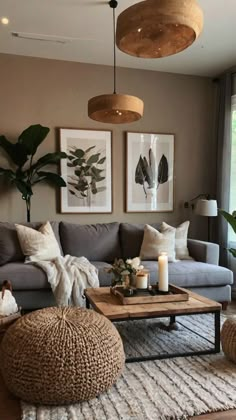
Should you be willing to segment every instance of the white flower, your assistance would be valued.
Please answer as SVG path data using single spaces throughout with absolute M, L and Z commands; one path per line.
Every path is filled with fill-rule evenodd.
M 131 264 L 132 264 L 132 259 L 128 259 L 127 258 L 126 263 Z
M 141 262 L 139 257 L 136 257 L 131 260 L 131 265 L 134 269 L 138 269 L 140 265 L 140 261 Z

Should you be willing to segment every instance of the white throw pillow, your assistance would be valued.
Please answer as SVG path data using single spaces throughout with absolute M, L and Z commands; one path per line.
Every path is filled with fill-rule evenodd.
M 142 244 L 140 252 L 140 258 L 144 260 L 154 260 L 158 258 L 162 252 L 166 252 L 168 256 L 168 262 L 172 262 L 176 261 L 175 256 L 175 230 L 171 229 L 168 229 L 161 233 L 157 230 L 149 225 L 145 225 L 144 230 L 144 235 Z
M 23 254 L 27 257 L 26 260 L 29 261 L 34 261 L 53 260 L 61 255 L 59 246 L 51 226 L 50 222 L 46 222 L 37 230 L 31 228 L 23 225 L 15 224 L 19 240 Z
M 164 232 L 163 233 L 168 230 L 173 229 L 175 232 L 175 247 L 176 259 L 184 260 L 188 259 L 186 260 L 192 259 L 189 254 L 188 248 L 187 245 L 187 241 L 188 231 L 190 223 L 191 222 L 187 221 L 181 224 L 176 228 L 173 227 L 164 222 L 162 222 L 161 228 L 161 232 Z

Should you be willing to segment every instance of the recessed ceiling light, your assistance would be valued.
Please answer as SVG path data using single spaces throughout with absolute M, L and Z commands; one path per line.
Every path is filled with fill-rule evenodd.
M 9 19 L 6 17 L 2 17 L 1 19 L 1 23 L 4 25 L 8 25 L 9 23 Z

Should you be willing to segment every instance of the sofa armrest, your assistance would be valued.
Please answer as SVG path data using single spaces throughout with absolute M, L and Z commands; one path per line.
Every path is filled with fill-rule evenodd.
M 218 265 L 219 263 L 219 245 L 215 243 L 206 242 L 198 240 L 190 239 L 189 238 L 187 243 L 189 251 L 191 257 L 198 261 L 203 262 L 210 264 Z

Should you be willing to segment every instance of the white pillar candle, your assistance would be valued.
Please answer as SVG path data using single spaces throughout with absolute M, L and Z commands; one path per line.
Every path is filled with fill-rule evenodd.
M 148 274 L 142 273 L 140 273 L 136 275 L 136 288 L 141 289 L 147 289 L 148 283 Z
M 167 254 L 163 252 L 158 258 L 159 276 L 159 290 L 164 292 L 168 292 L 169 288 L 168 287 L 168 256 Z

